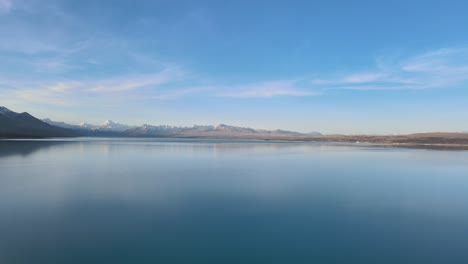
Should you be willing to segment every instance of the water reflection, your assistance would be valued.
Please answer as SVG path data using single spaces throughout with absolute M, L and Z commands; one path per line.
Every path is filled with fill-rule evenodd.
M 32 154 L 42 149 L 45 150 L 52 147 L 67 144 L 73 143 L 74 142 L 56 141 L 12 141 L 0 140 L 0 157 L 17 156 L 27 156 Z
M 82 139 L 75 140 L 0 142 L 0 263 L 275 263 L 435 263 L 442 258 L 448 263 L 464 263 L 468 241 L 468 176 L 468 152 L 458 152 L 375 148 L 340 146 L 336 144 L 186 140 L 106 139 Z

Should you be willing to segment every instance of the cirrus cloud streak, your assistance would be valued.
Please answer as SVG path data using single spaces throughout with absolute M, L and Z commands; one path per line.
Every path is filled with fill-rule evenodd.
M 452 88 L 460 86 L 468 82 L 468 49 L 464 48 L 452 49 L 445 48 L 436 50 L 405 58 L 401 58 L 396 60 L 383 57 L 377 59 L 374 68 L 366 71 L 351 73 L 347 75 L 328 78 L 313 79 L 310 83 L 319 89 L 326 90 L 338 90 L 342 89 L 351 90 L 392 90 L 415 89 L 446 88 Z

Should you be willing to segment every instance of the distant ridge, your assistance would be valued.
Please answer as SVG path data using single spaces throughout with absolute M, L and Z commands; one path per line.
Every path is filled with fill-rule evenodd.
M 217 138 L 262 138 L 281 139 L 290 136 L 321 136 L 322 134 L 318 132 L 302 133 L 277 129 L 278 130 L 257 130 L 252 128 L 232 126 L 224 124 L 220 124 L 216 126 L 208 125 L 195 125 L 191 127 L 172 126 L 164 125 L 153 125 L 145 124 L 141 126 L 131 126 L 122 124 L 107 120 L 99 125 L 92 125 L 84 123 L 77 125 L 73 125 L 62 122 L 53 121 L 47 118 L 42 120 L 52 125 L 78 130 L 83 134 L 90 136 L 118 136 L 141 137 L 185 137 L 196 138 L 194 137 L 206 138 L 210 137 Z
M 0 138 L 28 138 L 51 137 L 73 137 L 78 136 L 107 137 L 151 137 L 184 138 L 225 139 L 283 140 L 296 141 L 336 142 L 382 144 L 403 147 L 427 147 L 468 149 L 468 133 L 464 132 L 452 133 L 439 132 L 435 133 L 419 133 L 404 135 L 323 135 L 318 132 L 304 133 L 282 130 L 261 130 L 245 127 L 240 127 L 221 124 L 216 126 L 206 125 L 197 125 L 190 127 L 182 127 L 162 125 L 155 126 L 146 124 L 141 126 L 133 127 L 121 124 L 108 120 L 99 125 L 92 125 L 84 123 L 77 125 L 72 125 L 62 122 L 53 121 L 49 119 L 40 120 L 27 113 L 17 113 L 0 106 Z
M 106 120 L 96 129 L 99 130 L 104 131 L 123 132 L 132 128 L 135 128 L 132 126 L 130 126 L 114 122 L 111 120 Z

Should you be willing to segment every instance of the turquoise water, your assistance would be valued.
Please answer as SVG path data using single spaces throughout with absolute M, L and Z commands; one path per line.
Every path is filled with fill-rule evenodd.
M 71 140 L 55 140 L 0 142 L 0 263 L 272 263 L 468 263 L 468 152 L 401 149 L 310 143 L 129 139 L 77 139 Z

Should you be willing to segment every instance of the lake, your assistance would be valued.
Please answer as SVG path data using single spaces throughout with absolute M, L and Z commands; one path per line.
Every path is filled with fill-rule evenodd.
M 104 139 L 80 138 L 66 140 L 0 141 L 0 263 L 252 263 L 468 263 L 468 152 L 385 148 L 359 145 L 246 141 L 153 139 Z

